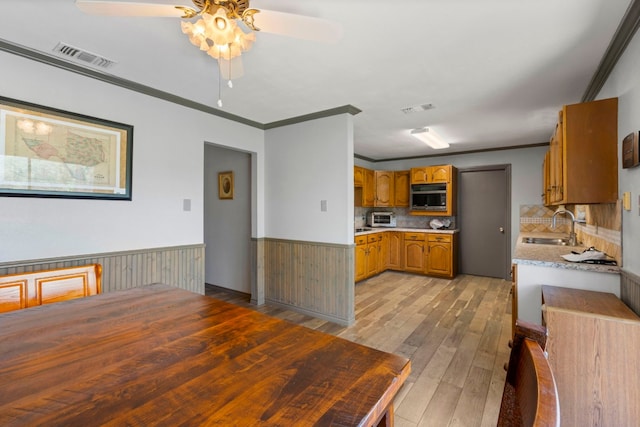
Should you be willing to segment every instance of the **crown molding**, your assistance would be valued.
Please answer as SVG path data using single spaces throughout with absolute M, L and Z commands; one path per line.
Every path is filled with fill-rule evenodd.
M 285 126 L 310 120 L 348 113 L 354 115 L 362 111 L 349 105 L 274 122 L 264 124 L 236 115 L 163 91 L 100 71 L 67 61 L 53 56 L 0 38 L 0 50 L 15 55 L 87 77 L 166 101 L 256 128 L 264 130 Z
M 581 101 L 586 102 L 594 100 L 604 85 L 615 65 L 624 52 L 627 46 L 632 39 L 640 25 L 640 0 L 634 0 L 629 6 L 616 31 L 604 55 L 584 93 Z

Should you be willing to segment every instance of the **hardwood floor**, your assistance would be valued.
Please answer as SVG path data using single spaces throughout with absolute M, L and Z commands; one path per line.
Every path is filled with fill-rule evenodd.
M 250 304 L 248 296 L 207 285 L 206 294 L 280 318 L 382 350 L 406 356 L 412 360 L 412 371 L 395 402 L 395 426 L 400 427 L 433 426 L 496 426 L 505 377 L 504 363 L 508 361 L 509 353 L 508 342 L 511 332 L 510 282 L 500 279 L 464 275 L 460 275 L 453 280 L 439 279 L 394 272 L 387 272 L 358 283 L 355 290 L 356 310 L 356 324 L 347 327 L 267 305 L 259 307 Z

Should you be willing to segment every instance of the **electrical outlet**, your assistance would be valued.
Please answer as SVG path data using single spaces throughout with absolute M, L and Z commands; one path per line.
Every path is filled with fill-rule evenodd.
M 326 212 L 327 210 L 327 200 L 321 200 L 320 206 L 321 204 L 321 210 L 322 212 Z

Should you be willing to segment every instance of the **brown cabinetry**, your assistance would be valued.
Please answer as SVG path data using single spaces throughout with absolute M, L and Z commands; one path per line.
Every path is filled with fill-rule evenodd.
M 388 251 L 383 248 L 383 233 L 376 233 L 367 235 L 356 236 L 355 241 L 355 270 L 354 274 L 356 282 L 372 276 L 384 270 L 384 258 Z
M 638 355 L 640 351 L 640 318 L 623 303 L 614 294 L 542 285 L 543 319 L 548 333 L 546 349 L 550 365 L 556 380 L 562 425 L 573 426 L 626 426 L 637 425 L 640 418 L 640 374 L 638 367 Z
M 613 203 L 618 199 L 617 149 L 617 97 L 602 100 L 563 106 L 554 132 L 550 141 L 549 156 L 548 163 L 542 167 L 548 167 L 548 181 L 544 185 L 545 198 L 551 205 L 566 204 Z
M 412 232 L 408 233 L 404 233 L 404 270 L 410 272 L 421 273 L 425 273 L 425 233 L 415 233 Z
M 436 166 L 430 166 L 411 168 L 411 184 L 441 183 L 446 183 L 450 182 L 452 173 L 452 165 L 438 165 Z
M 394 270 L 402 270 L 403 266 L 403 260 L 402 256 L 403 252 L 403 243 L 404 241 L 402 232 L 385 232 L 388 236 L 389 254 L 389 259 L 388 268 Z
M 354 166 L 354 185 L 355 189 L 354 194 L 356 207 L 408 207 L 410 186 L 409 181 L 409 171 L 376 171 L 358 166 Z
M 393 171 L 375 171 L 375 198 L 374 205 L 377 207 L 390 207 L 394 205 L 394 192 L 395 188 L 394 173 Z
M 357 187 L 362 187 L 364 184 L 364 168 L 358 166 L 354 166 L 354 186 Z
M 394 171 L 394 206 L 399 207 L 409 207 L 410 203 L 410 171 Z
M 355 281 L 357 282 L 389 269 L 399 271 L 430 275 L 448 278 L 453 278 L 457 273 L 456 265 L 457 261 L 455 256 L 456 234 L 417 232 L 385 231 L 355 237 Z
M 442 234 L 429 234 L 427 244 L 428 248 L 427 253 L 427 261 L 426 270 L 427 274 L 448 277 L 453 277 L 454 269 L 453 246 L 452 235 Z

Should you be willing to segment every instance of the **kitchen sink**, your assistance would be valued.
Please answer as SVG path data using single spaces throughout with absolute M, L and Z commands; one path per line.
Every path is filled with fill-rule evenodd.
M 359 232 L 370 231 L 373 229 L 371 228 L 366 227 L 363 227 L 359 228 L 355 228 L 355 232 Z
M 569 239 L 567 238 L 552 238 L 530 237 L 524 237 L 522 240 L 523 243 L 535 244 L 556 245 L 568 245 Z

